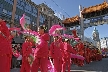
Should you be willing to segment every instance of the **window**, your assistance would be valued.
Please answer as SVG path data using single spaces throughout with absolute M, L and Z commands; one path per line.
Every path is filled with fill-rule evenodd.
M 18 19 L 18 15 L 15 14 L 15 19 Z
M 7 14 L 7 10 L 3 9 L 3 13 Z
M 25 5 L 23 1 L 19 0 L 17 2 L 17 7 L 22 10 L 23 10 L 23 9 Z
M 3 4 L 0 4 L 0 8 L 3 8 Z
M 17 6 L 19 9 L 23 10 L 23 7 L 18 5 Z
M 17 4 L 20 5 L 20 0 L 17 0 Z
M 12 15 L 12 12 L 8 11 L 8 14 L 11 15 Z
M 25 12 L 31 13 L 31 5 L 30 4 L 26 2 L 25 5 Z
M 5 25 L 9 28 L 10 28 L 10 25 L 8 24 Z
M 44 7 L 44 12 L 46 12 L 46 9 Z
M 21 6 L 25 6 L 24 2 L 21 2 Z
M 11 4 L 13 4 L 13 0 L 4 0 L 7 2 Z
M 43 16 L 44 15 L 40 14 L 40 22 L 43 23 Z
M 32 7 L 32 15 L 36 17 L 37 17 L 38 11 L 38 9 L 34 7 Z

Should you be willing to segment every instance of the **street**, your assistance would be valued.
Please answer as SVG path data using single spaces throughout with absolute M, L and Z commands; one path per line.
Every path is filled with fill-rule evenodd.
M 72 66 L 71 68 L 73 71 L 72 72 L 77 72 L 77 71 L 79 72 L 108 72 L 108 58 L 105 58 L 101 61 L 93 62 L 89 64 L 87 64 L 82 67 Z M 74 70 L 78 70 L 76 71 L 74 71 Z
M 79 67 L 75 65 L 72 65 L 71 68 L 71 72 L 108 72 L 108 58 L 105 58 L 101 61 L 93 62 L 89 64 L 84 65 L 83 67 Z M 10 71 L 12 72 L 19 72 L 19 69 L 14 69 L 12 70 Z

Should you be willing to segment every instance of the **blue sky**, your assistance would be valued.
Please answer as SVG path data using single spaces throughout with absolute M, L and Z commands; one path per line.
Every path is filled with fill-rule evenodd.
M 68 16 L 72 17 L 78 15 L 79 15 L 79 5 L 82 5 L 83 7 L 87 7 L 98 4 L 102 3 L 104 0 L 53 0 L 53 1 L 51 0 L 31 0 L 37 4 L 43 3 L 47 2 L 45 3 L 50 7 L 57 13 L 61 13 L 61 14 L 66 16 L 64 17 L 70 17 Z M 96 27 L 98 30 L 100 34 L 100 38 L 104 37 L 108 37 L 108 32 L 107 34 L 108 28 L 108 24 L 104 24 L 106 25 L 101 25 Z M 85 36 L 90 37 L 92 37 L 92 32 L 94 28 L 92 27 L 91 27 L 85 30 Z M 59 7 L 53 2 L 54 1 L 60 6 Z M 66 14 L 67 12 L 69 15 L 69 16 Z

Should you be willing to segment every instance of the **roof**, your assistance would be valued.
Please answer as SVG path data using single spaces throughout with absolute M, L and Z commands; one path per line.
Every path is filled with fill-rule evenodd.
M 107 8 L 108 8 L 108 3 L 106 2 L 102 2 L 104 3 L 100 4 L 86 8 L 83 9 L 82 14 L 94 12 L 103 10 Z
M 76 16 L 71 18 L 67 18 L 61 23 L 66 24 L 71 24 L 79 21 L 79 16 L 78 15 Z

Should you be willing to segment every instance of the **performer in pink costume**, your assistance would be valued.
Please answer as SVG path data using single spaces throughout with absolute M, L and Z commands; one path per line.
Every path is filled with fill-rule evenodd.
M 82 56 L 84 56 L 84 45 L 81 40 L 79 40 L 78 49 L 78 54 Z M 79 59 L 78 61 L 79 65 L 79 66 L 83 66 L 84 65 L 84 61 Z
M 54 66 L 55 70 L 55 72 L 60 72 L 61 71 L 61 67 L 62 55 L 61 50 L 62 48 L 60 47 L 63 47 L 61 41 L 60 43 L 60 38 L 58 36 L 54 36 L 54 42 L 51 43 L 50 48 L 51 56 L 53 59 Z
M 19 72 L 30 72 L 30 65 L 28 61 L 28 58 L 29 56 L 32 52 L 32 47 L 33 43 L 32 39 L 28 36 L 27 36 L 25 41 L 22 46 L 22 62 L 21 71 Z
M 72 47 L 70 44 L 69 38 L 67 41 L 65 41 L 63 45 L 64 45 L 63 50 L 62 48 L 63 51 L 62 52 L 63 58 L 62 56 L 63 61 L 62 68 L 62 72 L 65 72 L 66 68 L 67 65 L 68 69 L 68 72 L 70 72 L 71 62 L 71 53 L 76 54 L 76 52 Z
M 10 66 L 11 62 L 12 53 L 11 46 L 10 42 L 11 40 L 11 36 L 7 26 L 6 27 L 6 23 L 1 19 L 0 20 L 0 64 L 1 64 L 0 68 L 0 72 L 10 72 L 10 68 L 11 64 Z
M 32 66 L 31 71 L 32 72 L 38 72 L 39 66 L 41 70 L 41 72 L 48 72 L 48 66 L 47 68 L 48 60 L 48 52 L 49 54 L 48 47 L 48 42 L 46 41 L 49 41 L 49 34 L 45 33 L 45 30 L 43 26 L 41 26 L 38 28 L 38 32 L 41 40 L 41 43 L 37 45 L 36 50 L 35 59 Z

